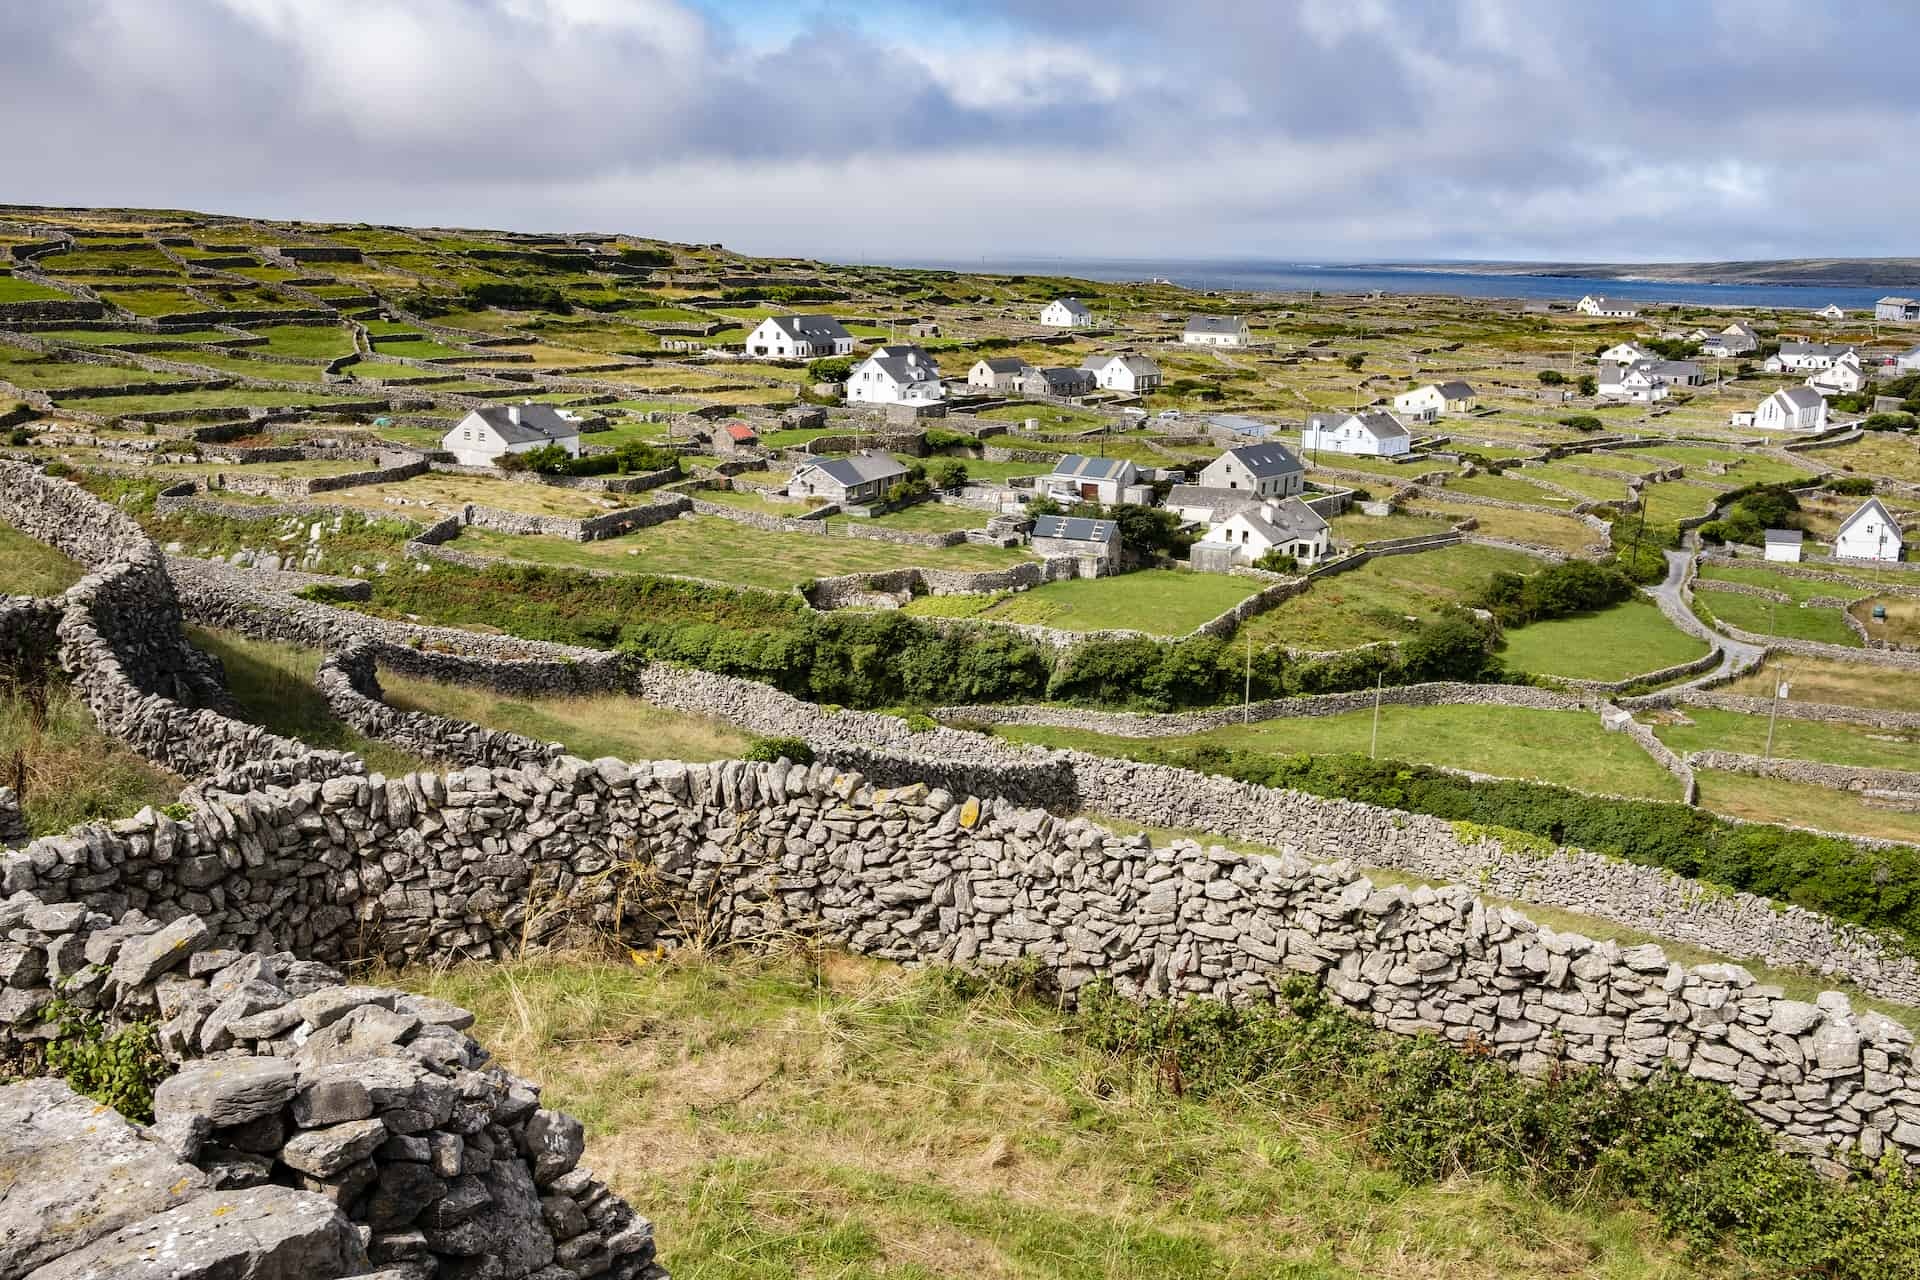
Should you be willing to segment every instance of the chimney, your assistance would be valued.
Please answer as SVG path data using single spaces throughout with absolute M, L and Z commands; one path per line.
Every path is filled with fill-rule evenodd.
M 515 425 L 519 425 L 521 418 L 520 406 L 511 404 L 508 408 L 508 413 L 509 421 Z

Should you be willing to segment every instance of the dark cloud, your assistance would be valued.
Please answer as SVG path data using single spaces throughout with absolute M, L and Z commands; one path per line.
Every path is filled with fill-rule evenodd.
M 1528 0 L 1336 0 L 1197 6 L 1154 0 L 929 0 L 879 11 L 832 5 L 805 11 L 667 0 L 215 0 L 70 0 L 60 5 L 0 4 L 0 93 L 10 200 L 177 205 L 263 214 L 512 226 L 599 227 L 830 256 L 948 257 L 1016 251 L 1095 255 L 1706 257 L 1899 252 L 1920 201 L 1920 178 L 1904 160 L 1920 100 L 1906 61 L 1920 34 L 1920 8 L 1896 0 L 1838 5 L 1770 0 L 1544 6 Z

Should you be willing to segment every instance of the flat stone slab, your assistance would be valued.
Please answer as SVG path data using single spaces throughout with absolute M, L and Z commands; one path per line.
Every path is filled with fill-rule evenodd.
M 77 1094 L 61 1080 L 41 1079 L 0 1088 L 0 1277 L 18 1276 L 129 1225 L 183 1204 L 206 1189 L 207 1180 L 198 1170 L 178 1160 L 168 1148 L 110 1108 Z
M 163 1121 L 175 1116 L 198 1114 L 206 1116 L 217 1129 L 242 1124 L 279 1110 L 294 1097 L 299 1076 L 291 1064 L 275 1058 L 226 1058 L 191 1063 L 157 1087 L 154 1100 L 156 1119 Z
M 24 1280 L 328 1280 L 365 1273 L 368 1265 L 356 1228 L 332 1203 L 320 1195 L 278 1186 L 261 1186 L 239 1191 L 202 1193 L 183 1205 L 135 1223 L 28 1274 Z

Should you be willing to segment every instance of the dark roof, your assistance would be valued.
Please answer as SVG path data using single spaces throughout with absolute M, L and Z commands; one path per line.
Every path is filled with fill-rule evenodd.
M 519 444 L 575 438 L 580 434 L 577 424 L 566 419 L 550 406 L 544 404 L 525 403 L 516 405 L 485 405 L 471 411 L 510 444 Z
M 1261 478 L 1303 471 L 1303 465 L 1295 454 L 1283 444 L 1269 443 L 1257 445 L 1237 446 L 1221 456 L 1232 456 L 1254 477 Z
M 1264 500 L 1249 490 L 1237 490 L 1190 484 L 1175 484 L 1170 489 L 1163 505 L 1168 509 L 1184 511 L 1204 508 L 1208 510 L 1208 523 L 1217 523 L 1248 507 L 1257 507 Z
M 1188 319 L 1185 326 L 1185 333 L 1237 333 L 1245 324 L 1244 318 L 1240 316 L 1195 315 Z
M 1766 529 L 1763 534 L 1767 545 L 1799 545 L 1803 542 L 1804 536 L 1803 531 L 1795 529 Z
M 1241 519 L 1272 542 L 1297 537 L 1313 537 L 1329 527 L 1326 521 L 1299 499 L 1289 498 L 1282 501 L 1250 508 L 1237 513 L 1230 519 Z
M 886 480 L 907 474 L 907 468 L 889 455 L 862 454 L 844 458 L 824 459 L 809 465 L 801 470 L 815 469 L 847 488 L 876 480 Z
M 1024 371 L 1031 366 L 1024 359 L 1017 357 L 984 358 L 980 363 L 984 363 L 989 369 L 996 373 L 1018 373 Z
M 1459 380 L 1451 380 L 1438 384 L 1438 389 L 1443 397 L 1448 400 L 1467 399 L 1475 398 L 1477 394 L 1470 384 Z
M 1080 455 L 1066 455 L 1059 460 L 1051 474 L 1055 476 L 1079 478 L 1094 480 L 1112 480 L 1124 483 L 1130 469 L 1137 470 L 1136 465 L 1126 458 L 1103 458 Z
M 1824 403 L 1823 397 L 1809 387 L 1803 385 L 1778 389 L 1773 394 L 1802 409 L 1811 409 Z
M 813 342 L 832 341 L 844 339 L 851 340 L 851 335 L 840 322 L 829 315 L 801 315 L 771 316 L 767 319 L 791 339 Z
M 1117 523 L 1110 520 L 1049 515 L 1037 517 L 1032 535 L 1036 539 L 1056 539 L 1105 543 L 1117 539 Z

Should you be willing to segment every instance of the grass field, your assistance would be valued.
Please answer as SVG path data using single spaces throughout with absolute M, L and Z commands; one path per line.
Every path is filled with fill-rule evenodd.
M 525 735 L 542 742 L 562 742 L 571 753 L 589 759 L 611 756 L 634 761 L 658 759 L 697 761 L 737 758 L 751 738 L 725 722 L 681 713 L 617 695 L 558 698 L 516 698 L 481 689 L 418 680 L 382 671 L 379 676 L 386 703 L 399 709 L 430 712 Z
M 1700 805 L 1719 813 L 1759 822 L 1801 826 L 1841 833 L 1920 844 L 1920 814 L 1870 808 L 1855 794 L 1815 785 L 1701 769 L 1697 774 Z
M 1912 597 L 1883 597 L 1856 605 L 1851 611 L 1854 617 L 1860 621 L 1872 639 L 1909 647 L 1920 645 L 1920 600 Z M 1877 607 L 1883 610 L 1885 617 L 1875 618 L 1872 611 Z
M 1903 770 L 1920 770 L 1920 731 L 1883 730 L 1845 724 L 1791 719 L 1792 702 L 1782 703 L 1786 714 L 1775 719 L 1772 749 L 1774 757 Z M 1768 716 L 1686 706 L 1679 710 L 1691 724 L 1665 723 L 1669 716 L 1656 714 L 1647 719 L 1660 739 L 1681 754 L 1709 749 L 1762 755 L 1767 748 Z
M 1649 445 L 1645 452 L 1646 456 L 1672 462 L 1686 467 L 1688 477 L 1722 482 L 1736 486 L 1759 483 L 1778 483 L 1803 481 L 1809 478 L 1808 470 L 1772 458 L 1732 449 L 1674 444 Z M 1708 466 L 1712 463 L 1724 464 L 1726 469 L 1722 475 L 1708 475 Z
M 1668 481 L 1649 484 L 1642 491 L 1645 502 L 1645 519 L 1652 524 L 1673 523 L 1681 519 L 1704 515 L 1714 507 L 1722 491 L 1707 485 L 1685 481 Z
M 0 303 L 52 301 L 68 300 L 71 296 L 58 289 L 16 277 L 10 273 L 0 273 Z
M 1501 656 L 1511 668 L 1529 673 L 1573 679 L 1615 681 L 1677 665 L 1706 655 L 1708 644 L 1679 630 L 1650 602 L 1636 598 L 1603 610 L 1535 623 L 1506 631 Z
M 160 384 L 188 381 L 182 374 L 150 372 L 139 367 L 102 365 L 65 361 L 0 347 L 0 378 L 27 390 L 46 390 L 56 395 L 64 389 L 106 387 L 135 383 Z
M 741 509 L 790 518 L 798 518 L 820 504 L 780 498 L 750 490 L 702 490 L 697 495 L 700 500 Z
M 1282 645 L 1292 649 L 1331 650 L 1405 637 L 1417 624 L 1407 619 L 1430 620 L 1447 606 L 1462 604 L 1479 593 L 1494 572 L 1530 573 L 1544 567 L 1544 561 L 1524 553 L 1469 544 L 1460 544 L 1429 552 L 1377 558 L 1354 570 L 1315 580 L 1308 591 L 1245 623 L 1237 639 L 1251 638 L 1255 646 Z
M 1844 623 L 1842 611 L 1836 608 L 1777 603 L 1754 596 L 1711 590 L 1709 585 L 1702 585 L 1694 594 L 1695 603 L 1705 608 L 1717 619 L 1752 633 L 1815 641 L 1855 648 L 1862 647 L 1861 639 Z
M 1576 491 L 1585 498 L 1600 501 L 1625 500 L 1629 494 L 1625 478 L 1591 475 L 1560 464 L 1533 464 L 1520 469 L 1507 471 L 1508 476 L 1517 474 L 1524 479 L 1536 479 L 1548 481 Z
M 144 806 L 172 804 L 185 784 L 148 763 L 122 743 L 101 733 L 86 705 L 69 686 L 56 680 L 48 689 L 43 717 L 37 714 L 25 696 L 10 684 L 0 685 L 0 764 L 7 767 L 0 781 L 14 786 L 11 764 L 17 753 L 26 774 L 21 796 L 23 814 L 31 836 L 53 835 L 85 821 L 130 817 Z
M 0 521 L 0 596 L 13 595 L 49 597 L 59 595 L 85 575 L 85 568 L 59 551 L 28 536 L 4 521 Z
M 1517 468 L 1498 475 L 1483 472 L 1470 476 L 1449 476 L 1445 483 L 1445 490 L 1505 501 L 1521 502 L 1561 509 L 1571 509 L 1576 503 L 1575 499 L 1532 483 L 1524 478 L 1525 469 Z
M 265 350 L 291 356 L 335 358 L 351 354 L 356 350 L 352 336 L 345 328 L 335 325 L 269 325 L 254 328 L 250 331 L 269 340 Z
M 974 545 L 940 549 L 914 547 L 840 537 L 760 531 L 719 517 L 688 516 L 620 537 L 583 544 L 545 537 L 508 535 L 469 529 L 453 544 L 458 550 L 561 566 L 621 572 L 674 574 L 781 590 L 818 577 L 918 566 L 971 570 L 1004 568 L 1027 559 L 1021 552 Z
M 236 634 L 200 628 L 188 628 L 188 640 L 196 647 L 220 659 L 225 669 L 227 684 L 246 719 L 282 736 L 294 738 L 316 749 L 357 752 L 365 761 L 369 770 L 393 776 L 436 767 L 430 762 L 394 746 L 364 736 L 334 716 L 312 680 L 321 656 L 317 650 L 250 639 Z
M 381 511 L 394 511 L 390 498 L 400 498 L 415 503 L 431 503 L 448 510 L 470 502 L 524 514 L 579 518 L 602 513 L 610 509 L 595 500 L 591 492 L 483 476 L 430 473 L 398 481 L 335 491 L 326 495 L 326 500 Z
M 1768 661 L 1764 668 L 1749 673 L 1724 686 L 1719 691 L 1751 697 L 1772 698 L 1778 680 L 1784 677 L 1790 686 L 1786 703 L 1800 702 L 1867 707 L 1904 711 L 1920 711 L 1920 681 L 1886 669 L 1866 662 L 1790 657 Z
M 1477 522 L 1477 532 L 1488 537 L 1542 546 L 1572 554 L 1582 553 L 1602 536 L 1571 515 L 1563 516 L 1547 512 L 1502 509 L 1421 496 L 1409 503 L 1419 513 L 1432 512 L 1453 521 L 1471 519 Z
M 984 528 L 990 517 L 989 513 L 976 508 L 929 502 L 914 505 L 879 516 L 856 520 L 852 517 L 833 523 L 862 523 L 873 527 L 923 532 L 949 532 Z
M 1726 1260 L 1688 1257 L 1638 1214 L 1596 1206 L 1568 1212 L 1498 1182 L 1470 1177 L 1412 1186 L 1361 1156 L 1346 1123 L 1269 1091 L 1212 1103 L 1180 1098 L 1152 1076 L 1089 1048 L 1052 1004 L 995 991 L 964 998 L 936 971 L 911 971 L 829 952 L 812 959 L 681 955 L 643 966 L 577 955 L 401 973 L 396 981 L 475 1011 L 477 1035 L 506 1067 L 542 1081 L 545 1104 L 577 1115 L 587 1127 L 586 1164 L 657 1221 L 661 1263 L 688 1280 L 1341 1280 L 1515 1280 L 1576 1275 L 1614 1280 L 1700 1280 L 1737 1271 Z
M 1329 522 L 1333 536 L 1337 542 L 1347 545 L 1363 545 L 1375 542 L 1446 532 L 1450 527 L 1445 521 L 1399 513 L 1381 517 L 1359 514 L 1358 510 L 1333 517 Z
M 1920 484 L 1920 441 L 1912 434 L 1888 432 L 1869 432 L 1861 440 L 1837 447 L 1817 450 L 1810 456 L 1821 463 L 1842 470 L 1884 476 Z
M 1596 792 L 1662 800 L 1678 799 L 1678 783 L 1624 735 L 1606 733 L 1595 714 L 1576 711 L 1547 711 L 1491 706 L 1388 707 L 1380 708 L 1377 757 L 1539 781 Z M 1332 716 L 1279 719 L 1231 726 L 1201 734 L 1145 740 L 1161 746 L 1195 746 L 1208 743 L 1280 754 L 1369 753 L 1374 715 L 1370 709 Z M 1142 741 L 1048 726 L 1001 726 L 996 732 L 1011 740 L 1123 756 Z
M 1182 635 L 1230 608 L 1258 590 L 1258 584 L 1247 579 L 1177 570 L 1146 570 L 1109 577 L 1052 582 L 1027 591 L 983 596 L 918 597 L 904 611 L 917 616 L 966 617 L 1013 623 L 1035 623 L 1070 631 L 1125 629 L 1160 635 Z
M 230 388 L 219 390 L 176 392 L 164 394 L 98 397 L 65 401 L 55 392 L 55 403 L 89 412 L 111 415 L 166 411 L 225 408 L 284 408 L 300 406 L 324 407 L 376 398 L 368 395 L 344 396 L 314 391 Z M 168 381 L 164 375 L 136 379 L 140 381 Z

